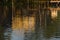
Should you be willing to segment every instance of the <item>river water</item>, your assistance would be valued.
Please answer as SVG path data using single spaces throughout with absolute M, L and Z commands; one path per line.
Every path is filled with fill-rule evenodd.
M 24 19 L 23 21 L 21 17 L 14 17 L 12 20 L 12 27 L 8 27 L 3 30 L 1 30 L 0 35 L 1 33 L 0 40 L 35 40 L 35 32 L 34 31 L 35 19 L 34 17 L 28 17 L 30 18 L 26 17 L 22 18 Z M 40 35 L 38 39 L 36 40 L 60 40 L 60 38 L 55 36 L 53 33 L 54 36 L 52 36 L 48 38 L 44 36 L 44 32 L 41 30 L 40 29 L 41 33 L 38 35 Z M 53 35 L 51 34 L 50 35 L 48 31 L 48 33 L 49 35 L 47 36 Z M 55 31 L 54 33 L 56 33 Z

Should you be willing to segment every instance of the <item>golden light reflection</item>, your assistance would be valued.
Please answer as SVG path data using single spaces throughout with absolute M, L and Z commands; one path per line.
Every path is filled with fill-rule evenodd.
M 51 14 L 52 19 L 55 19 L 57 16 L 57 10 L 53 10 L 52 9 Z
M 35 17 L 29 17 L 29 28 L 32 30 L 34 30 L 35 22 Z
M 35 22 L 34 17 L 24 17 L 23 24 L 25 25 L 23 25 L 25 30 L 29 30 L 29 29 L 33 30 L 34 28 L 34 26 Z
M 15 29 L 22 29 L 23 28 L 22 23 L 22 19 L 19 17 L 14 17 L 12 20 L 12 27 L 13 31 Z
M 23 17 L 23 23 L 24 29 L 28 30 L 29 23 L 28 22 L 28 17 Z
M 31 17 L 25 16 L 27 17 L 23 17 L 23 21 L 21 17 L 14 17 L 12 20 L 12 27 L 13 31 L 15 29 L 20 29 L 24 28 L 24 30 L 29 30 L 30 29 L 34 30 L 35 21 L 35 17 Z

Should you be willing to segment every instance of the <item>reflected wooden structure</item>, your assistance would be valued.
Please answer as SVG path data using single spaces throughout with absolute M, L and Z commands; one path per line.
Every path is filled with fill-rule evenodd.
M 1 0 L 0 3 L 0 17 L 1 21 L 0 19 L 0 25 L 5 26 L 8 24 L 10 25 L 11 24 L 12 16 L 12 3 L 11 5 L 12 1 L 10 0 L 6 1 L 8 0 Z
M 18 29 L 21 28 L 21 26 L 24 26 L 22 28 L 25 28 L 26 34 L 28 33 L 29 30 L 32 34 L 31 35 L 34 34 L 35 40 L 39 39 L 40 40 L 39 37 L 42 38 L 40 34 L 44 34 L 44 32 L 46 32 L 46 29 L 48 30 L 47 27 L 49 27 L 49 25 L 52 23 L 52 21 L 54 21 L 55 19 L 53 20 L 53 15 L 51 14 L 56 13 L 54 14 L 54 17 L 57 17 L 58 14 L 57 13 L 58 10 L 60 10 L 60 5 L 59 4 L 60 4 L 60 1 L 57 1 L 56 0 L 55 1 L 53 0 L 53 1 L 52 0 L 47 0 L 47 1 L 39 1 L 39 0 L 37 1 L 37 0 L 34 0 L 32 1 L 32 0 L 26 0 L 27 3 L 26 6 L 20 8 L 18 8 L 18 6 L 16 7 L 17 4 L 15 5 L 15 3 L 17 3 L 16 0 L 9 0 L 9 1 L 5 0 L 3 1 L 3 0 L 1 0 L 2 3 L 1 3 L 1 5 L 0 5 L 0 15 L 1 17 L 0 18 L 1 18 L 0 25 L 6 26 L 6 24 L 10 24 L 11 25 L 11 21 L 13 26 L 12 26 L 12 30 L 14 28 Z M 30 39 L 32 38 L 32 40 L 33 40 L 34 38 L 32 38 L 32 36 L 30 37 Z M 14 18 L 16 15 L 17 19 Z M 49 35 L 53 35 L 53 33 L 50 34 Z M 52 30 L 55 32 L 52 27 Z M 17 23 L 16 26 L 15 23 Z M 40 31 L 40 30 L 43 30 L 43 31 Z M 32 33 L 33 31 L 34 33 Z M 27 36 L 29 36 L 29 34 Z M 19 17 L 21 17 L 19 18 Z M 22 18 L 20 19 L 20 18 Z M 13 19 L 15 19 L 13 20 Z M 18 21 L 18 20 L 20 20 Z M 47 31 L 47 32 L 49 32 Z M 51 4 L 51 5 L 50 5 Z M 55 14 L 56 14 L 56 15 Z M 19 26 L 18 25 L 19 25 Z M 18 26 L 18 27 L 17 26 Z M 59 28 L 59 27 L 58 28 Z
M 54 26 L 55 25 L 54 23 L 56 22 L 53 23 L 54 20 L 56 20 L 55 18 L 57 18 L 58 14 L 57 13 L 58 10 L 60 10 L 60 5 L 59 4 L 60 4 L 60 1 L 59 0 L 47 0 L 47 1 L 39 1 L 39 0 L 26 0 L 27 2 L 26 8 L 24 8 L 22 7 L 22 9 L 19 10 L 19 9 L 17 9 L 17 7 L 14 6 L 14 3 L 15 1 L 13 0 L 13 3 L 12 4 L 13 4 L 12 9 L 13 9 L 13 17 L 15 15 L 16 11 L 18 11 L 18 13 L 16 15 L 20 15 L 21 18 L 22 18 L 23 22 L 22 24 L 23 24 L 23 27 L 25 28 L 26 31 L 26 34 L 25 35 L 27 35 L 28 37 L 25 38 L 25 40 L 29 40 L 30 39 L 30 40 L 33 40 L 35 38 L 35 40 L 41 40 L 41 38 L 43 38 L 43 37 L 41 37 L 42 34 L 44 34 L 43 36 L 45 35 L 47 38 L 48 36 L 50 37 L 53 36 L 53 33 L 54 35 L 56 34 L 54 34 L 56 30 L 55 31 L 56 27 L 55 28 L 51 26 L 51 23 Z M 34 28 L 34 33 L 33 32 L 34 36 L 33 36 L 34 38 L 32 38 L 32 36 L 31 36 L 32 34 L 29 36 L 28 32 L 30 30 L 32 32 L 32 29 L 30 27 Z M 40 31 L 40 30 L 43 30 L 43 31 Z M 19 13 L 19 11 L 21 12 Z M 30 20 L 32 20 L 32 22 Z M 53 15 L 53 14 L 55 14 Z M 31 18 L 33 18 L 31 19 Z M 30 25 L 32 25 L 30 26 Z M 33 26 L 35 26 L 33 27 Z M 47 30 L 49 30 L 47 31 Z M 50 31 L 52 31 L 50 32 Z M 49 32 L 47 33 L 47 32 Z M 51 33 L 49 34 L 49 33 Z M 26 39 L 26 38 L 28 38 Z M 56 15 L 55 15 L 56 14 Z M 22 15 L 22 16 L 21 16 Z M 30 23 L 31 22 L 31 23 Z M 50 27 L 50 28 L 49 28 Z M 54 30 L 53 29 L 54 29 Z M 53 31 L 52 30 L 53 30 Z M 40 34 L 41 34 L 41 35 Z M 45 34 L 46 34 L 46 35 Z M 31 37 L 30 36 L 31 36 Z M 39 37 L 40 37 L 40 38 Z M 32 38 L 32 39 L 31 38 Z
M 7 26 L 8 23 L 8 25 L 12 25 L 12 31 L 13 30 L 19 30 L 19 31 L 23 29 L 24 29 L 24 32 L 21 34 L 25 36 L 25 39 L 23 40 L 42 40 L 43 37 L 46 36 L 44 37 L 58 36 L 60 35 L 60 29 L 59 31 L 60 26 L 59 28 L 60 24 L 59 21 L 60 23 L 60 16 L 59 18 L 60 14 L 60 0 L 49 0 L 43 1 L 45 0 L 41 1 L 43 0 L 39 1 L 41 0 L 1 0 L 0 9 L 0 17 L 1 21 L 0 19 L 0 25 L 5 26 Z M 18 2 L 18 3 L 17 4 L 17 2 Z M 24 3 L 21 3 L 22 2 Z M 12 23 L 11 24 L 11 22 L 12 22 Z M 57 26 L 58 26 L 58 27 L 57 28 Z M 50 33 L 50 34 L 49 35 L 49 33 Z M 57 34 L 58 34 L 58 35 L 57 36 Z M 10 27 L 11 27 L 11 26 L 10 26 Z

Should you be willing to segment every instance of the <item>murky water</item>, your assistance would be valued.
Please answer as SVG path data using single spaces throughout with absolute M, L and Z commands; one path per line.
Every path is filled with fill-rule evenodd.
M 0 40 L 60 40 L 60 38 L 59 38 L 60 36 L 59 36 L 60 34 L 59 33 L 58 34 L 56 30 L 58 29 L 55 26 L 57 25 L 55 24 L 56 22 L 53 23 L 53 22 L 51 23 L 52 25 L 48 25 L 48 27 L 46 27 L 45 31 L 41 28 L 41 30 L 39 32 L 37 37 L 38 39 L 36 39 L 36 34 L 35 34 L 35 17 L 34 16 L 28 17 L 27 16 L 22 18 L 21 17 L 15 17 L 12 19 L 12 27 L 5 28 L 4 30 L 2 28 L 0 33 Z M 57 37 L 56 35 L 59 34 Z M 57 22 L 58 22 L 58 21 Z M 59 25 L 59 24 L 58 24 Z M 57 34 L 56 33 L 57 33 Z

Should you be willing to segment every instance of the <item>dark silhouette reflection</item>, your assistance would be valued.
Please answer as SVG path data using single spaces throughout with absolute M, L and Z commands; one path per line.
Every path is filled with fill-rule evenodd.
M 51 14 L 53 14 L 49 11 L 51 10 L 47 11 L 49 10 L 45 11 L 46 13 L 46 19 L 45 17 L 46 21 L 46 25 L 45 36 L 47 38 L 53 37 L 55 34 L 57 25 L 56 20 L 57 19 L 53 20 L 55 19 L 52 20 Z M 52 10 L 52 12 L 53 12 L 53 11 Z
M 12 0 L 6 0 L 8 1 L 4 0 L 0 0 L 0 40 L 4 40 L 8 40 L 7 39 L 4 38 L 6 37 L 7 38 L 6 36 L 8 35 L 5 36 L 5 35 L 6 33 L 9 34 L 5 31 L 7 31 L 11 30 L 10 26 L 11 27 L 12 13 L 12 5 L 11 4 Z M 9 40 L 11 40 L 9 38 L 8 39 Z M 7 29 L 8 29 L 9 30 L 7 30 Z M 8 36 L 9 37 L 11 36 Z
M 36 22 L 35 25 L 35 30 L 36 40 L 39 38 L 39 34 L 40 26 L 40 16 L 39 11 L 37 14 L 36 12 L 36 15 L 35 19 L 36 17 L 35 22 Z
M 11 33 L 12 31 L 11 26 L 10 25 L 6 26 L 0 26 L 0 40 L 11 40 Z M 9 26 L 10 26 L 11 27 L 7 27 Z
M 12 30 L 10 26 L 8 29 L 7 27 L 4 31 L 4 40 L 11 40 L 11 36 Z
M 1 25 L 0 28 L 0 40 L 4 40 L 4 29 Z
M 60 37 L 60 10 L 57 11 L 58 15 L 57 13 L 58 16 L 57 17 L 56 23 L 57 21 L 56 33 L 55 35 L 58 37 Z

